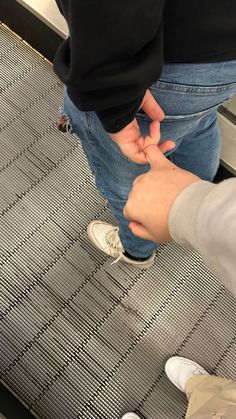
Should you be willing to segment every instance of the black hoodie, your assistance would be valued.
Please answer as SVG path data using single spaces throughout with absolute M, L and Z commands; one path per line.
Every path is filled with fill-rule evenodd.
M 140 106 L 146 89 L 158 80 L 164 62 L 174 63 L 178 62 L 190 63 L 222 61 L 236 59 L 236 0 L 77 0 L 56 0 L 58 5 L 68 24 L 70 36 L 60 47 L 54 61 L 54 69 L 58 76 L 67 85 L 69 95 L 74 104 L 82 111 L 95 111 L 99 118 L 105 130 L 111 133 L 117 132 L 131 122 Z

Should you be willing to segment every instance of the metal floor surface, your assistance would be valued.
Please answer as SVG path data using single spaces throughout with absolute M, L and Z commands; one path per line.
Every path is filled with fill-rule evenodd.
M 186 409 L 186 399 L 166 378 L 163 368 L 166 359 L 173 354 L 190 357 L 211 371 L 236 380 L 236 302 L 220 282 L 206 267 L 197 253 L 188 251 L 175 244 L 163 245 L 157 253 L 155 265 L 149 271 L 139 271 L 121 264 L 111 266 L 111 261 L 91 246 L 86 236 L 86 225 L 94 218 L 114 220 L 105 202 L 98 194 L 79 142 L 75 137 L 59 132 L 56 127 L 58 108 L 62 103 L 63 87 L 54 74 L 51 65 L 5 27 L 0 25 L 0 81 L 1 85 L 0 156 L 0 218 L 1 324 L 2 333 L 0 362 L 2 380 L 42 419 L 117 419 L 125 412 L 135 410 L 147 419 L 181 419 Z

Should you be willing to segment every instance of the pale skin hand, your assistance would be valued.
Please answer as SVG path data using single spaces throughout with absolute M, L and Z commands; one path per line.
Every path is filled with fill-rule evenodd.
M 173 204 L 178 195 L 186 188 L 193 183 L 201 179 L 189 172 L 183 170 L 179 168 L 172 163 L 164 156 L 156 145 L 151 145 L 143 149 L 151 166 L 151 170 L 147 173 L 140 176 L 135 179 L 132 190 L 129 195 L 129 198 L 124 209 L 124 214 L 127 219 L 131 221 L 129 227 L 133 234 L 145 239 L 155 242 L 166 242 L 172 240 L 169 230 L 169 215 Z
M 160 123 L 164 118 L 164 113 L 149 90 L 147 90 L 140 108 L 146 113 L 153 122 L 150 125 L 150 130 L 149 135 L 144 138 L 141 134 L 139 126 L 136 118 L 129 124 L 123 129 L 117 133 L 113 134 L 109 134 L 113 141 L 117 143 L 124 155 L 133 161 L 139 164 L 148 164 L 147 156 L 143 150 L 144 144 L 157 144 L 160 138 Z M 166 146 L 161 144 L 160 147 L 163 153 L 167 151 Z

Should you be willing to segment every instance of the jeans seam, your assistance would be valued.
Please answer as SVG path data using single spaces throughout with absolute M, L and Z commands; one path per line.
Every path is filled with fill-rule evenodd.
M 173 83 L 160 80 L 159 80 L 152 86 L 151 86 L 153 90 L 161 90 L 165 91 L 168 90 L 173 92 L 188 93 L 193 93 L 197 95 L 206 94 L 219 94 L 219 93 L 228 91 L 233 90 L 236 88 L 236 84 L 235 82 L 230 84 L 225 85 L 221 85 L 212 87 L 210 86 L 190 85 L 178 83 Z
M 161 124 L 170 122 L 170 123 L 174 122 L 178 122 L 189 121 L 194 120 L 194 121 L 202 118 L 206 116 L 207 114 L 212 112 L 218 108 L 221 104 L 222 103 L 215 105 L 212 107 L 207 109 L 207 110 L 192 114 L 186 115 L 166 115 L 164 119 L 161 123 Z M 138 117 L 141 118 L 148 120 L 149 120 L 149 117 L 145 114 L 138 114 Z

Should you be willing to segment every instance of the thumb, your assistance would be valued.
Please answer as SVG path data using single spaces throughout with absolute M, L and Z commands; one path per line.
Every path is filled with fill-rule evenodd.
M 153 241 L 153 238 L 149 233 L 145 227 L 137 222 L 131 221 L 133 222 L 129 223 L 129 227 L 131 231 L 134 235 L 146 240 L 150 240 Z
M 156 121 L 154 120 L 160 121 L 164 119 L 164 113 L 162 109 L 154 97 L 151 93 L 149 89 L 148 89 L 145 94 L 142 102 L 141 107 L 146 114 L 147 114 L 150 119 Z
M 157 170 L 166 165 L 170 163 L 168 159 L 162 153 L 157 145 L 152 144 L 150 145 L 149 145 L 143 150 L 145 153 L 149 162 L 151 169 Z

